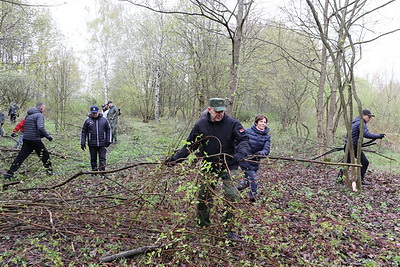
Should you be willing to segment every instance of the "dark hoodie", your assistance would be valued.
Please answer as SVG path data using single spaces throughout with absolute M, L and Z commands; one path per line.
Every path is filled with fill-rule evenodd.
M 81 145 L 86 144 L 86 138 L 89 146 L 96 146 L 101 147 L 111 143 L 111 128 L 109 123 L 107 119 L 100 113 L 97 118 L 93 118 L 91 114 L 89 114 L 87 119 L 85 120 L 82 128 L 81 137 Z
M 358 116 L 353 120 L 352 125 L 352 138 L 353 146 L 357 146 L 359 136 L 360 128 L 360 117 Z M 370 132 L 369 131 L 367 127 L 366 121 L 363 118 L 363 124 L 364 122 L 363 129 L 363 137 L 370 139 L 377 139 L 382 138 L 381 135 L 382 134 L 374 134 Z
M 221 153 L 225 153 L 231 155 L 238 154 L 243 158 L 247 156 L 250 152 L 248 141 L 249 139 L 244 129 L 239 121 L 225 114 L 222 120 L 218 122 L 211 122 L 210 115 L 209 113 L 197 121 L 188 137 L 187 141 L 190 145 L 186 145 L 171 158 L 171 161 L 180 161 L 179 159 L 185 158 L 192 152 L 199 148 L 199 156 L 206 156 L 205 161 L 216 163 L 225 163 L 223 156 L 214 157 L 210 156 Z M 238 162 L 233 161 L 231 157 L 227 156 L 226 159 L 229 169 L 236 169 L 238 166 Z
M 24 135 L 23 139 L 27 140 L 36 141 L 42 140 L 40 139 L 44 137 L 48 139 L 50 138 L 50 137 L 49 133 L 45 130 L 44 125 L 44 117 L 40 110 L 35 107 L 28 109 L 24 124 Z

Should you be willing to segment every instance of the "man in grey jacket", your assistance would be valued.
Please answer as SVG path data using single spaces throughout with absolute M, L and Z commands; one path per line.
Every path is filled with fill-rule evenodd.
M 42 113 L 45 111 L 45 104 L 41 102 L 38 102 L 35 107 L 29 109 L 26 116 L 24 126 L 24 131 L 23 144 L 21 149 L 19 153 L 12 164 L 10 168 L 4 175 L 5 179 L 14 179 L 14 174 L 19 168 L 25 159 L 30 155 L 32 151 L 36 152 L 43 164 L 46 169 L 47 174 L 53 174 L 52 165 L 50 161 L 50 157 L 49 153 L 44 145 L 41 140 L 44 137 L 51 141 L 53 139 L 45 129 L 44 124 L 44 117 Z
M 84 122 L 82 127 L 81 136 L 81 149 L 84 150 L 86 149 L 86 142 L 88 143 L 91 160 L 91 167 L 93 171 L 101 171 L 105 170 L 106 162 L 106 149 L 111 143 L 112 138 L 111 129 L 110 125 L 107 119 L 103 117 L 103 114 L 99 113 L 99 109 L 98 106 L 92 106 L 90 109 L 90 113 Z M 97 163 L 97 156 L 99 159 L 99 166 Z

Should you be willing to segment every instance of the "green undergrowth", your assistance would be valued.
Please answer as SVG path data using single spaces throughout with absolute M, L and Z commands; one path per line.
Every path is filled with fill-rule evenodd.
M 109 173 L 107 178 L 95 177 L 85 174 L 72 178 L 78 172 L 90 170 L 89 152 L 80 150 L 80 126 L 71 126 L 63 133 L 54 133 L 54 142 L 44 141 L 50 151 L 54 152 L 51 157 L 56 175 L 47 176 L 36 155 L 31 155 L 21 168 L 17 178 L 23 182 L 0 192 L 0 262 L 5 266 L 106 266 L 99 260 L 104 257 L 147 246 L 153 246 L 146 252 L 130 258 L 114 261 L 111 266 L 398 266 L 400 262 L 398 242 L 399 237 L 398 179 L 396 172 L 381 172 L 397 168 L 394 163 L 375 156 L 369 156 L 375 180 L 375 186 L 356 193 L 350 191 L 335 181 L 336 167 L 304 163 L 264 160 L 259 173 L 259 197 L 256 203 L 249 203 L 245 191 L 241 193 L 242 199 L 234 205 L 234 219 L 229 225 L 221 221 L 224 211 L 232 207 L 224 198 L 220 184 L 216 189 L 211 216 L 212 226 L 207 228 L 197 228 L 196 220 L 197 193 L 203 173 L 198 163 L 189 160 L 170 168 L 160 163 L 177 148 L 181 147 L 195 121 L 162 120 L 148 123 L 122 118 L 117 144 L 112 144 L 107 152 L 108 170 L 122 170 Z M 306 158 L 310 158 L 315 145 L 293 137 L 293 133 L 280 133 L 272 131 L 273 137 L 271 154 Z M 0 169 L 6 171 L 16 153 L 8 152 L 0 161 Z M 233 230 L 242 237 L 238 242 L 227 239 L 227 230 Z M 4 139 L 3 146 L 12 146 L 12 140 Z M 47 121 L 49 133 L 54 129 L 51 121 Z M 44 187 L 48 189 L 22 191 L 35 187 Z M 382 153 L 389 155 L 383 147 Z M 59 185 L 52 189 L 46 187 Z

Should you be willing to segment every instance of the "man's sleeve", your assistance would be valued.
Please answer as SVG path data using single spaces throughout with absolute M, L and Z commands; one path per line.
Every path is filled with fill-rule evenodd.
M 369 132 L 368 128 L 364 125 L 364 135 L 362 135 L 366 138 L 373 139 L 378 139 L 380 138 L 380 134 L 376 134 Z
M 243 157 L 245 157 L 250 154 L 251 154 L 251 150 L 249 145 L 248 142 L 249 138 L 245 130 L 241 124 L 240 122 L 237 122 L 235 126 L 234 131 L 236 146 L 236 153 L 238 153 L 242 154 Z
M 185 145 L 177 152 L 171 157 L 170 161 L 179 161 L 179 159 L 183 159 L 187 157 L 188 157 L 189 154 L 194 151 L 199 147 L 200 143 L 198 142 L 196 142 L 199 136 L 199 129 L 197 124 L 197 122 L 191 131 L 186 141 L 189 143 Z
M 83 124 L 81 132 L 81 144 L 86 144 L 87 128 L 87 124 L 86 126 L 87 119 L 86 119 Z
M 49 133 L 45 130 L 44 123 L 44 119 L 43 115 L 39 113 L 39 116 L 38 114 L 36 121 L 37 119 L 37 128 L 40 133 L 40 136 L 43 137 L 49 138 L 50 137 Z

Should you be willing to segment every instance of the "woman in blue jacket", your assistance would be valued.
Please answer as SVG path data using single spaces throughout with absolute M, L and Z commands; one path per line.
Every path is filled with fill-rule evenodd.
M 251 151 L 251 155 L 265 156 L 269 155 L 270 151 L 270 140 L 269 129 L 267 126 L 268 119 L 263 115 L 259 115 L 255 117 L 254 125 L 250 128 L 245 130 L 249 138 L 249 144 Z M 244 170 L 245 174 L 244 180 L 239 183 L 238 190 L 241 191 L 250 186 L 249 199 L 251 202 L 255 202 L 257 195 L 258 184 L 256 183 L 257 177 L 257 172 L 260 165 L 259 158 L 255 157 L 249 161 L 240 161 L 240 167 Z

